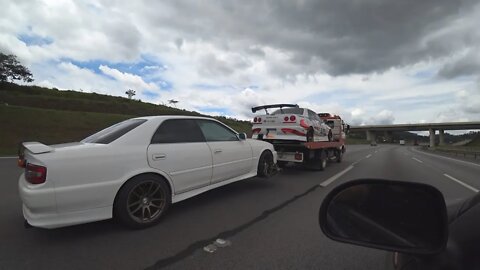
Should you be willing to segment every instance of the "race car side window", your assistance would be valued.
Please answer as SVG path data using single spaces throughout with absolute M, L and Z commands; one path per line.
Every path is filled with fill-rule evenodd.
M 206 120 L 197 120 L 197 122 L 207 141 L 207 142 L 222 141 L 237 141 L 239 140 L 235 132 L 234 132 L 228 128 L 214 121 Z
M 169 143 L 184 143 L 205 142 L 205 139 L 200 129 L 195 121 L 191 119 L 172 119 L 163 121 L 160 125 L 153 136 L 151 142 L 152 144 Z
M 316 113 L 310 110 L 306 110 L 308 111 L 308 117 L 313 120 L 318 120 L 316 121 L 322 122 L 322 121 Z

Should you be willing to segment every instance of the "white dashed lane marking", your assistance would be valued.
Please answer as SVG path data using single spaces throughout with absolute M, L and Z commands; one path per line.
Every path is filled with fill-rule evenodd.
M 424 162 L 414 157 L 412 157 L 412 159 L 420 163 L 422 163 Z
M 459 180 L 447 174 L 444 174 L 444 176 L 448 178 L 453 181 L 454 181 L 463 186 L 477 193 L 479 190 Z

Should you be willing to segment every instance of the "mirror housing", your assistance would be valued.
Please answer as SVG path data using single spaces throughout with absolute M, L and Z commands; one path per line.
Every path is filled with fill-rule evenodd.
M 240 140 L 246 140 L 247 136 L 246 133 L 241 133 L 237 134 L 237 136 L 239 139 Z
M 448 238 L 448 226 L 446 205 L 442 193 L 434 187 L 425 184 L 387 180 L 369 179 L 348 182 L 334 188 L 325 198 L 320 208 L 319 219 L 320 226 L 324 234 L 333 240 L 367 247 L 412 254 L 437 254 L 445 248 Z

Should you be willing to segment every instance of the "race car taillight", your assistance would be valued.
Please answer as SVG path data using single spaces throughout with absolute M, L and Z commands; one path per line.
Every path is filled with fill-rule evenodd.
M 256 124 L 257 120 L 257 118 L 256 116 L 253 120 L 253 122 L 255 122 Z
M 25 170 L 25 177 L 28 182 L 32 184 L 41 184 L 45 182 L 46 178 L 47 168 L 43 166 L 36 165 L 29 163 L 27 163 Z
M 290 115 L 290 121 L 292 121 L 292 122 L 296 120 L 296 118 L 293 114 L 291 117 Z
M 257 121 L 259 124 L 262 120 L 261 117 L 257 117 Z
M 308 127 L 310 126 L 306 124 L 304 119 L 301 119 L 300 122 L 300 126 L 306 129 L 310 128 Z
M 284 119 L 285 122 L 288 122 L 289 118 L 288 116 L 285 116 Z

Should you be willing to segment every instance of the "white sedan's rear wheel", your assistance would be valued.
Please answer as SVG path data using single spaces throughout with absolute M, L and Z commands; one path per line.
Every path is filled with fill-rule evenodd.
M 145 228 L 157 224 L 168 209 L 171 203 L 170 191 L 164 180 L 154 175 L 141 175 L 127 182 L 120 190 L 114 206 L 115 217 L 119 219 L 126 226 L 137 229 Z

